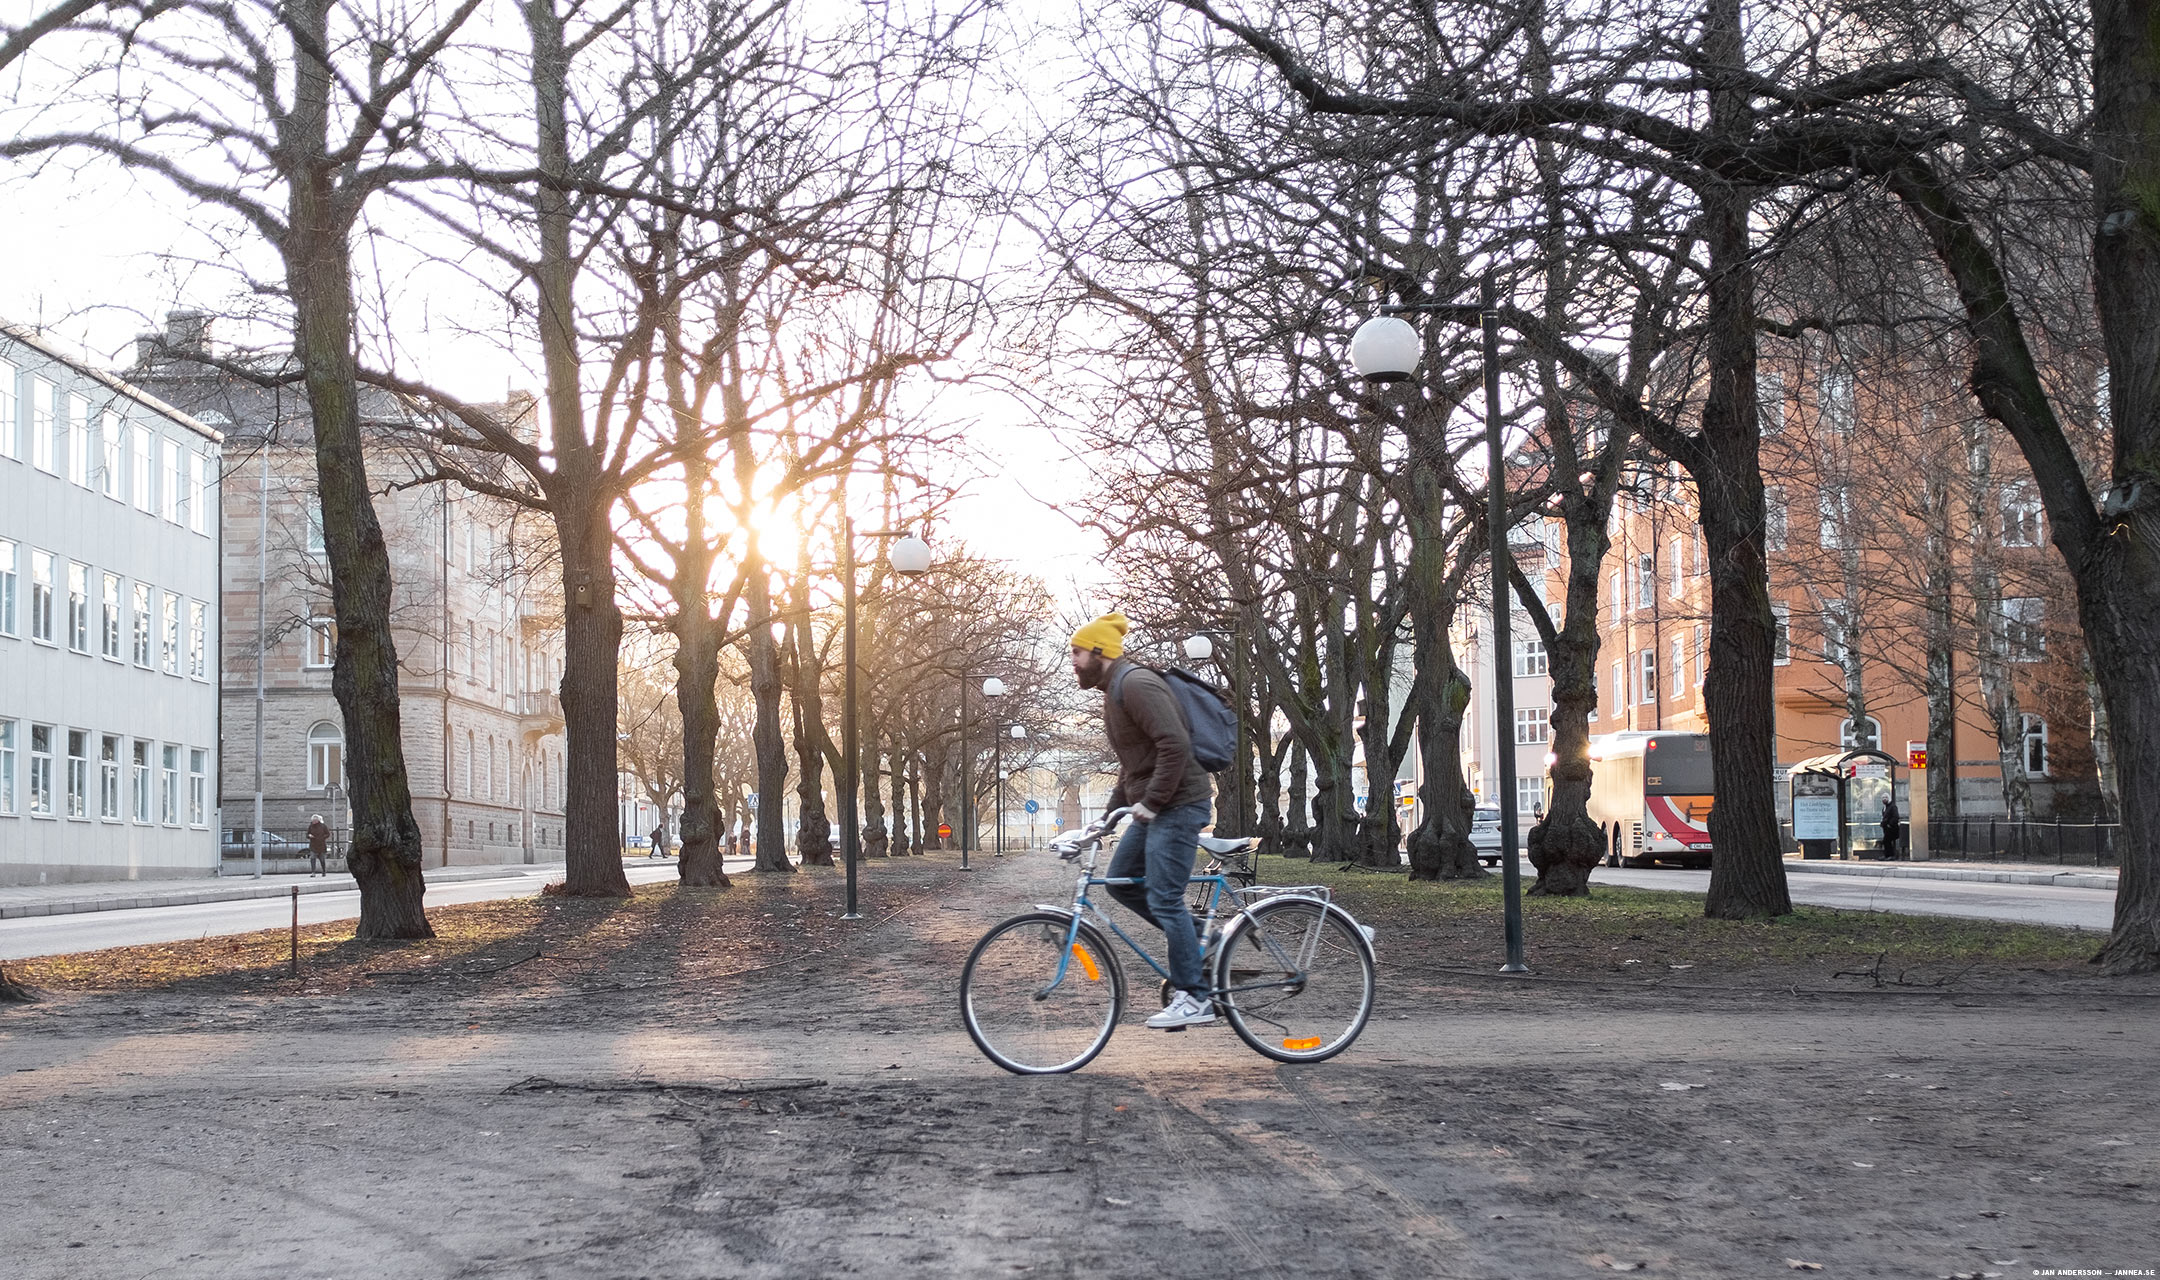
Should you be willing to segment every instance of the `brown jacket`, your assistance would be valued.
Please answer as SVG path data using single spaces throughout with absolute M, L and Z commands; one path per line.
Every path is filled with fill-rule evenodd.
M 1120 777 L 1109 799 L 1112 808 L 1139 802 L 1158 814 L 1175 805 L 1211 801 L 1212 791 L 1209 775 L 1193 760 L 1189 733 L 1173 693 L 1159 674 L 1122 657 L 1113 664 L 1105 694 L 1105 727 L 1109 742 L 1120 763 Z

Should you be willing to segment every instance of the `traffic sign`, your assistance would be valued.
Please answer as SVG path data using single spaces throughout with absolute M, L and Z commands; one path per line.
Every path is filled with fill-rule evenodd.
M 950 825 L 946 823 L 941 823 L 937 829 L 937 835 L 941 840 L 950 838 L 952 834 L 952 829 Z
M 1039 812 L 1039 803 L 1032 799 L 1025 801 L 1024 810 L 1027 814 L 1033 815 Z
M 1925 770 L 1928 766 L 1927 743 L 1923 742 L 1907 741 L 1908 768 L 1914 770 Z

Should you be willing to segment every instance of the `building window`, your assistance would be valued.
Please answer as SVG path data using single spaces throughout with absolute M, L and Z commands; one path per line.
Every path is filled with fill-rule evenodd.
M 1757 379 L 1757 395 L 1760 433 L 1764 436 L 1775 436 L 1783 430 L 1785 423 L 1785 396 L 1783 375 L 1777 372 L 1759 373 Z
M 469 728 L 465 732 L 461 768 L 461 794 L 468 798 L 474 797 L 474 771 L 475 737 Z
M 89 816 L 89 732 L 71 729 L 67 731 L 66 786 L 66 813 L 69 818 L 83 819 Z
M 180 747 L 166 744 L 162 749 L 162 759 L 160 806 L 160 821 L 166 825 L 180 825 Z
M 1530 677 L 1546 675 L 1548 671 L 1548 655 L 1541 638 L 1527 638 L 1514 641 L 1514 676 L 1519 677 Z
M 2043 599 L 2026 597 L 2004 599 L 2002 605 L 2003 652 L 2011 662 L 2036 662 L 2044 659 L 2046 651 L 2045 606 Z
M 89 412 L 87 404 L 80 396 L 70 395 L 66 399 L 67 466 L 70 480 L 78 486 L 87 489 L 92 485 L 89 451 Z
M 1544 792 L 1544 779 L 1540 776 L 1515 778 L 1518 815 L 1535 816 L 1542 812 L 1542 803 Z
M 304 666 L 315 670 L 333 666 L 336 643 L 335 619 L 319 616 L 309 619 L 306 628 Z
M 1698 623 L 1693 629 L 1694 682 L 1698 689 L 1702 687 L 1705 679 L 1706 665 L 1706 628 Z
M 32 724 L 30 731 L 28 793 L 28 812 L 33 816 L 52 817 L 53 810 L 54 727 Z
M 188 604 L 187 664 L 190 676 L 195 679 L 207 679 L 207 605 L 203 602 L 190 600 Z
M 1613 718 L 1624 718 L 1626 702 L 1626 687 L 1624 675 L 1624 662 L 1616 659 L 1611 666 L 1611 696 L 1613 700 L 1609 713 Z
M 1653 607 L 1655 602 L 1655 559 L 1652 554 L 1642 553 L 1636 557 L 1636 603 L 1638 608 L 1647 609 Z
M 2006 490 L 2002 498 L 2002 544 L 2007 547 L 2032 547 L 2040 545 L 2044 538 L 2043 515 L 2041 505 L 2028 486 L 2018 485 Z
M 153 594 L 150 586 L 137 582 L 132 588 L 132 620 L 133 660 L 137 666 L 147 669 L 153 667 Z
M 122 609 L 121 580 L 119 575 L 109 572 L 102 575 L 100 634 L 102 655 L 118 661 L 122 656 Z
M 1689 540 L 1674 534 L 1668 540 L 1671 562 L 1667 585 L 1669 598 L 1677 599 L 1683 595 L 1686 572 L 1685 556 Z
M 1658 700 L 1657 667 L 1657 655 L 1655 649 L 1644 649 L 1638 653 L 1638 666 L 1637 703 L 1643 705 L 1655 704 Z
M 116 820 L 120 819 L 121 789 L 120 768 L 121 737 L 107 733 L 101 737 L 99 764 L 100 768 L 98 813 L 102 819 Z
M 1687 684 L 1686 645 L 1683 636 L 1675 635 L 1671 640 L 1670 673 L 1676 698 L 1685 690 Z
M 318 500 L 311 494 L 304 508 L 306 522 L 305 549 L 310 556 L 325 556 L 326 546 L 322 511 Z
M 1874 717 L 1867 717 L 1857 720 L 1848 719 L 1840 723 L 1840 745 L 1847 749 L 1881 749 L 1881 726 Z
M 1767 486 L 1764 491 L 1764 549 L 1770 552 L 1785 550 L 1788 533 L 1788 507 L 1784 489 L 1780 486 Z
M 177 676 L 180 672 L 181 654 L 181 597 L 165 591 L 161 595 L 162 617 L 161 666 L 166 673 Z
M 19 722 L 12 720 L 0 720 L 0 815 L 14 815 L 18 812 L 16 788 Z
M 1842 435 L 1851 432 L 1856 420 L 1856 403 L 1854 377 L 1850 371 L 1841 369 L 1825 370 L 1820 380 L 1819 393 L 1819 421 L 1824 430 Z
M 191 747 L 189 754 L 188 824 L 192 826 L 202 827 L 208 824 L 208 750 Z
M 495 770 L 496 747 L 494 740 L 491 736 L 488 753 L 484 756 L 483 797 L 490 800 L 494 800 L 496 793 Z
M 130 435 L 133 502 L 137 509 L 147 514 L 155 511 L 155 458 L 157 437 L 151 430 L 138 426 Z
M 67 629 L 68 647 L 73 651 L 87 654 L 90 650 L 90 571 L 88 566 L 71 563 L 68 568 L 68 596 Z
M 210 504 L 208 496 L 207 461 L 203 453 L 191 451 L 188 455 L 189 484 L 188 491 L 189 523 L 192 530 L 200 535 L 210 533 Z
M 31 381 L 31 450 L 33 465 L 48 473 L 55 473 L 54 446 L 55 417 L 54 410 L 55 389 L 52 383 L 34 377 Z
M 1616 623 L 1625 617 L 1626 611 L 1625 576 L 1624 566 L 1616 566 L 1611 579 L 1611 600 L 1614 618 Z
M 0 457 L 19 460 L 20 454 L 18 435 L 18 370 L 11 362 L 0 361 Z
M 338 726 L 327 722 L 318 722 L 309 732 L 307 741 L 308 755 L 308 790 L 323 791 L 334 785 L 342 785 L 342 733 Z
M 1825 604 L 1822 617 L 1822 661 L 1843 667 L 1857 660 L 1857 628 L 1849 606 L 1841 601 Z
M 0 539 L 0 634 L 13 636 L 18 634 L 17 600 L 18 590 L 18 547 L 14 541 Z
M 2029 777 L 2046 777 L 2049 773 L 2048 742 L 2048 730 L 2046 722 L 2040 717 L 2028 714 L 2021 716 L 2021 758 L 2025 774 Z
M 1548 708 L 1515 708 L 1515 740 L 1517 745 L 1536 745 L 1545 743 L 1549 740 Z
M 102 415 L 100 437 L 101 451 L 100 488 L 105 497 L 119 500 L 123 499 L 122 476 L 125 453 L 126 427 L 117 415 L 108 412 Z
M 152 807 L 152 744 L 145 740 L 134 740 L 132 747 L 131 765 L 132 769 L 132 815 L 135 822 L 147 824 L 151 821 Z
M 162 441 L 163 465 L 160 478 L 160 513 L 163 519 L 176 525 L 182 523 L 182 496 L 183 474 L 181 445 L 176 441 L 167 439 Z
M 1818 492 L 1820 525 L 1820 541 L 1823 548 L 1836 550 L 1849 549 L 1854 545 L 1852 528 L 1853 522 L 1849 490 L 1840 483 L 1826 480 Z
M 54 638 L 54 600 L 55 590 L 54 567 L 55 559 L 51 553 L 33 550 L 31 554 L 30 635 L 33 640 L 52 643 Z

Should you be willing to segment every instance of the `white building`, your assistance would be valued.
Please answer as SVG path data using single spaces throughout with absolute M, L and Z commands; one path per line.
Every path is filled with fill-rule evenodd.
M 1453 637 L 1458 661 L 1471 680 L 1472 694 L 1461 729 L 1464 778 L 1481 805 L 1498 805 L 1503 799 L 1497 795 L 1500 751 L 1513 751 L 1516 810 L 1526 824 L 1542 808 L 1547 786 L 1552 690 L 1547 653 L 1530 618 L 1515 599 L 1510 618 L 1510 652 L 1504 661 L 1512 680 L 1513 715 L 1511 724 L 1498 724 L 1493 693 L 1496 686 L 1495 659 L 1491 643 L 1491 596 L 1482 592 L 1466 597 L 1458 607 Z M 1556 530 L 1550 521 L 1537 528 L 1511 531 L 1510 543 L 1525 574 L 1543 589 L 1547 609 L 1552 608 L 1564 587 L 1557 577 Z
M 221 436 L 198 421 L 21 328 L 0 325 L 0 884 L 215 875 L 217 866 L 218 624 Z

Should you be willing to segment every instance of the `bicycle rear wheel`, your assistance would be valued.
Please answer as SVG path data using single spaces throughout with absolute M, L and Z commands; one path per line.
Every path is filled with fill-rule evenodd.
M 1256 1051 L 1280 1062 L 1320 1062 L 1345 1050 L 1361 1032 L 1370 1015 L 1374 994 L 1374 963 L 1370 947 L 1353 920 L 1339 908 L 1312 899 L 1287 897 L 1260 903 L 1244 915 L 1225 938 L 1215 971 L 1220 1003 L 1235 1033 Z
M 1014 917 L 996 926 L 978 942 L 963 968 L 960 996 L 964 1022 L 971 1037 L 987 1058 L 1006 1070 L 1024 1075 L 1074 1072 L 1098 1055 L 1113 1033 L 1126 996 L 1122 972 L 1098 931 L 1083 922 L 1059 977 L 1071 919 L 1059 913 L 1039 912 Z

